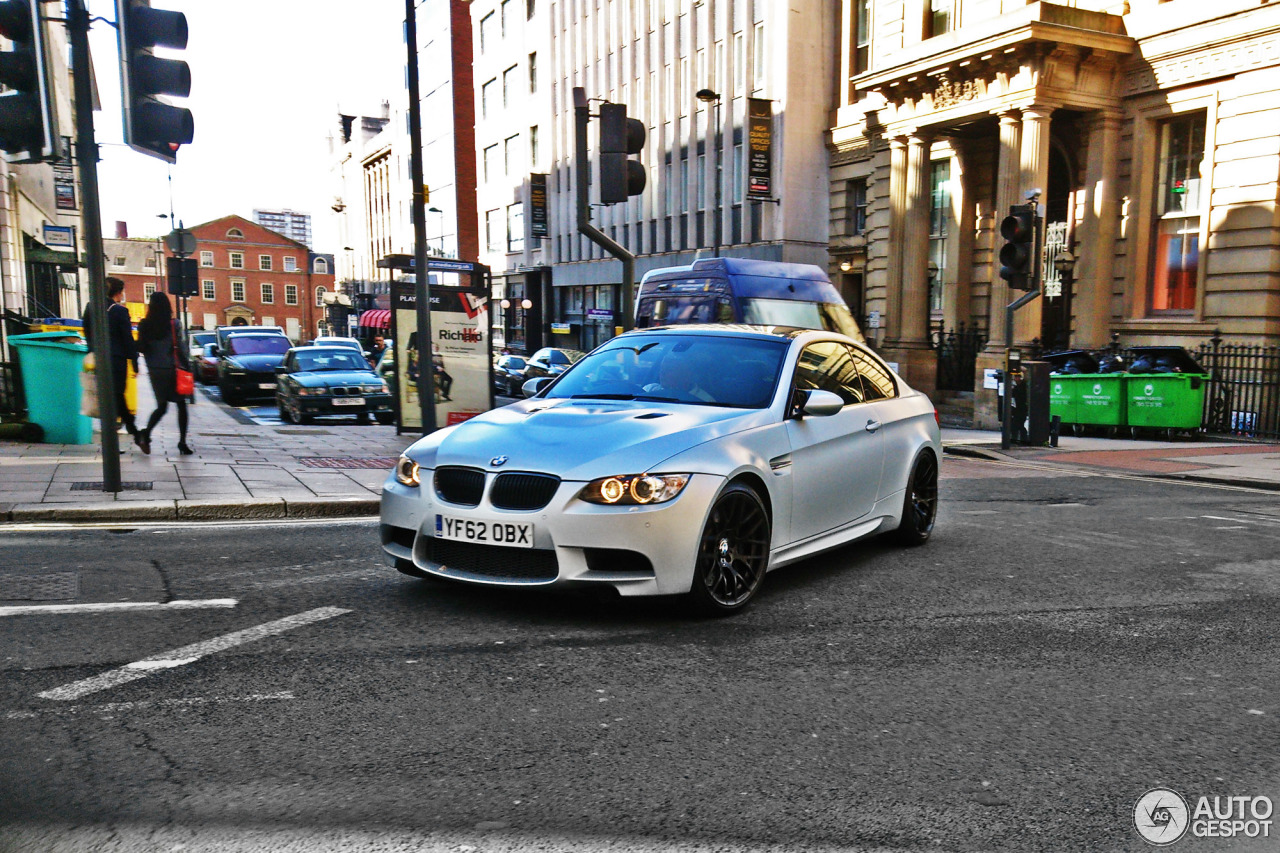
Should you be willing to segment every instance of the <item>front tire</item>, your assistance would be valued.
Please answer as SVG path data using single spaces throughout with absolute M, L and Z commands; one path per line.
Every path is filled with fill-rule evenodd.
M 938 468 L 937 459 L 931 451 L 925 451 L 918 456 L 913 466 L 905 491 L 901 522 L 894 535 L 901 545 L 916 546 L 924 544 L 930 537 L 936 521 L 938 488 Z
M 726 488 L 713 505 L 701 538 L 696 558 L 693 583 L 689 596 L 695 607 L 703 613 L 718 616 L 730 615 L 744 609 L 754 597 L 762 584 L 768 564 L 771 535 L 770 519 L 762 501 L 755 491 L 740 483 L 735 483 Z

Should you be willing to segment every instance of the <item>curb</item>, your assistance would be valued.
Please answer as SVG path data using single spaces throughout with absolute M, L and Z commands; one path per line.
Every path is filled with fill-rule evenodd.
M 79 522 L 205 521 L 376 517 L 380 510 L 380 498 L 366 498 L 312 498 L 291 500 L 277 499 L 234 502 L 202 501 L 160 501 L 70 505 L 22 504 L 0 507 L 0 523 Z

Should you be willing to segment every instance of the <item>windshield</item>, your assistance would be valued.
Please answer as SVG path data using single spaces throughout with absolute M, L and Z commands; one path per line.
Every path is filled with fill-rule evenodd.
M 369 371 L 369 365 L 360 355 L 346 348 L 325 350 L 312 352 L 300 352 L 296 354 L 297 370 L 302 371 Z
M 735 321 L 731 300 L 728 296 L 707 293 L 683 296 L 664 296 L 642 299 L 637 316 L 637 328 L 643 328 L 658 326 L 703 323 L 731 323 Z
M 548 398 L 630 399 L 743 408 L 765 408 L 771 401 L 787 346 L 786 341 L 719 336 L 655 334 L 617 337 L 577 362 L 547 393 Z
M 208 344 L 216 342 L 216 334 L 211 332 L 191 333 L 191 344 L 202 347 Z
M 254 355 L 285 354 L 291 347 L 291 343 L 286 337 L 277 335 L 233 335 L 228 339 L 227 350 L 229 355 Z
M 576 351 L 563 351 L 554 349 L 549 351 L 548 360 L 550 364 L 567 365 L 581 357 L 581 353 Z
M 744 297 L 741 301 L 744 323 L 772 326 L 787 326 L 809 329 L 821 329 L 843 334 L 865 344 L 864 338 L 846 305 L 839 303 L 819 303 L 795 300 Z
M 525 360 L 523 358 L 513 357 L 508 357 L 502 361 L 501 366 L 513 370 L 519 370 L 525 368 L 526 364 Z

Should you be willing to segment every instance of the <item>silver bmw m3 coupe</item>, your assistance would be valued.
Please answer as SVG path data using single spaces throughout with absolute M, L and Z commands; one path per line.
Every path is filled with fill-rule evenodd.
M 749 604 L 769 571 L 863 537 L 890 532 L 906 545 L 923 544 L 934 527 L 941 446 L 936 410 L 925 395 L 910 388 L 865 346 L 831 332 L 771 327 L 707 325 L 638 330 L 609 340 L 558 377 L 529 380 L 524 389 L 528 398 L 424 437 L 407 449 L 382 490 L 380 538 L 390 562 L 404 574 L 499 586 L 608 585 L 624 596 L 685 594 L 707 612 L 725 615 Z

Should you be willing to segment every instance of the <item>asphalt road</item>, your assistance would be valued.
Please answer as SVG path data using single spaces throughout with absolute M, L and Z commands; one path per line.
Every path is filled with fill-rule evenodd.
M 947 457 L 939 528 L 926 547 L 907 551 L 879 542 L 851 547 L 772 574 L 754 607 L 731 620 L 696 620 L 667 600 L 602 601 L 576 596 L 482 590 L 411 580 L 382 565 L 372 522 L 91 529 L 7 528 L 0 535 L 0 563 L 8 574 L 78 585 L 81 601 L 170 603 L 150 610 L 0 616 L 0 851 L 93 850 L 669 850 L 1120 851 L 1149 849 L 1132 828 L 1134 804 L 1148 789 L 1166 785 L 1188 796 L 1279 796 L 1276 609 L 1280 583 L 1280 512 L 1273 493 L 1085 475 Z M 1172 850 L 1275 850 L 1280 842 L 1186 839 Z

